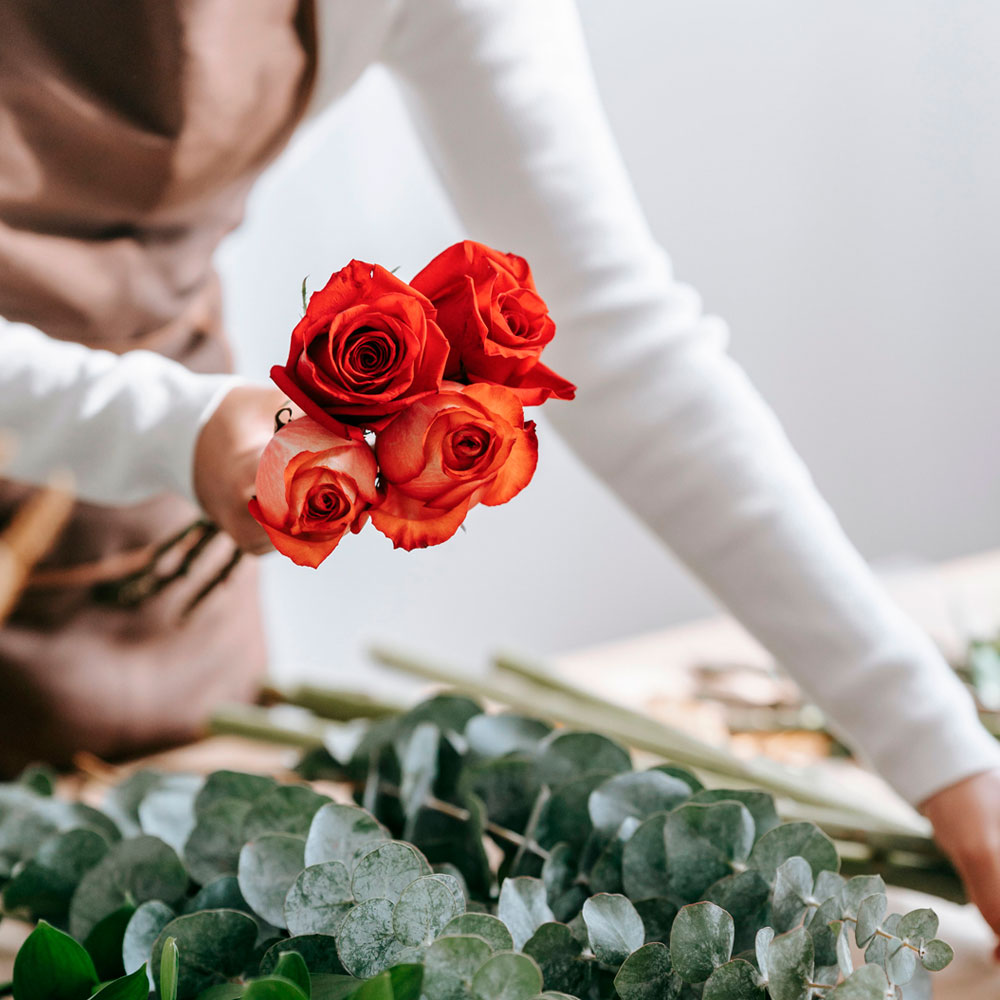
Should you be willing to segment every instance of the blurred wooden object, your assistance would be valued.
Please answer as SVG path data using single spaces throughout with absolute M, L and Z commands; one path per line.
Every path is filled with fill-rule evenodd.
M 74 501 L 72 476 L 68 473 L 55 473 L 48 485 L 37 492 L 19 509 L 0 537 L 0 624 L 7 617 L 25 586 L 32 569 L 56 541 L 72 510 Z

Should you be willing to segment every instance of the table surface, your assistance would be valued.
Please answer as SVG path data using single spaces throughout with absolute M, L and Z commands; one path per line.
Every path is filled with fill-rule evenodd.
M 571 652 L 552 658 L 556 669 L 598 692 L 668 720 L 693 727 L 703 736 L 715 734 L 721 742 L 727 735 L 710 705 L 692 703 L 694 668 L 706 663 L 769 664 L 767 653 L 730 618 L 717 617 Z M 971 635 L 991 635 L 1000 625 L 1000 550 L 935 566 L 922 567 L 886 578 L 886 584 L 898 602 L 933 635 L 947 654 L 959 655 Z M 891 905 L 902 911 L 924 905 L 933 906 L 941 918 L 940 935 L 956 948 L 956 960 L 948 970 L 935 976 L 934 1000 L 993 1000 L 1000 995 L 1000 968 L 992 958 L 993 936 L 975 909 L 896 889 Z M 222 767 L 280 775 L 288 773 L 298 751 L 235 737 L 215 737 L 139 760 L 116 772 L 142 767 L 205 773 Z M 0 980 L 10 979 L 14 954 L 30 928 L 12 919 L 0 923 Z M 92 773 L 65 777 L 62 790 L 97 804 L 110 778 L 98 768 Z M 850 774 L 860 795 L 875 795 L 884 803 L 893 793 L 874 776 L 855 768 Z M 346 791 L 332 787 L 326 790 L 341 799 Z M 905 814 L 909 808 L 897 800 L 899 810 Z M 843 764 L 831 762 L 823 765 L 843 769 Z

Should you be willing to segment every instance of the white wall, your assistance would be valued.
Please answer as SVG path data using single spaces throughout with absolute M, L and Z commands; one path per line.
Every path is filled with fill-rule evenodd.
M 997 455 L 1000 285 L 996 278 L 1000 161 L 1000 6 L 971 0 L 841 0 L 837 4 L 787 0 L 580 0 L 606 107 L 655 232 L 673 255 L 679 276 L 701 288 L 708 308 L 729 319 L 734 351 L 771 401 L 852 535 L 871 559 L 946 557 L 999 544 L 1000 468 Z M 700 614 L 709 604 L 652 539 L 584 472 L 547 427 L 541 427 L 541 463 L 532 487 L 507 507 L 472 512 L 466 532 L 437 550 L 398 554 L 374 529 L 346 541 L 320 571 L 298 569 L 277 556 L 266 559 L 265 591 L 278 673 L 355 679 L 368 639 L 391 639 L 449 659 L 473 662 L 500 644 L 543 652 L 572 647 Z M 376 260 L 408 277 L 433 253 L 462 234 L 428 171 L 385 79 L 371 73 L 323 123 L 324 137 L 307 155 L 293 148 L 256 189 L 247 222 L 219 255 L 243 370 L 260 376 L 285 355 L 287 334 L 299 315 L 298 287 L 306 273 L 314 288 L 352 256 Z

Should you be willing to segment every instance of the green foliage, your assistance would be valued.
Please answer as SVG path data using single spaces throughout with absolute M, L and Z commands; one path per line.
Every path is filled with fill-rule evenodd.
M 704 789 L 696 778 L 673 764 L 635 772 L 625 749 L 599 734 L 561 731 L 518 714 L 488 715 L 467 698 L 444 694 L 406 714 L 372 723 L 349 760 L 324 755 L 323 774 L 353 783 L 357 803 L 335 802 L 304 784 L 281 785 L 266 777 L 221 770 L 203 779 L 141 771 L 111 791 L 103 812 L 54 799 L 50 774 L 36 769 L 0 791 L 0 888 L 5 912 L 41 921 L 18 954 L 14 978 L 15 1000 L 141 1000 L 154 986 L 161 1000 L 654 1000 L 880 1000 L 918 975 L 943 968 L 953 957 L 930 910 L 888 915 L 884 886 L 878 877 L 842 878 L 834 844 L 812 823 L 780 823 L 770 795 L 748 790 Z M 854 968 L 854 947 L 864 949 L 867 964 Z

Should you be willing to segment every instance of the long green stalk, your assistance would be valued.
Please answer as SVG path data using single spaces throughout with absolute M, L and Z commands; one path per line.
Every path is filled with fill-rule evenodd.
M 569 726 L 598 730 L 632 747 L 652 753 L 730 781 L 763 788 L 781 796 L 840 814 L 844 826 L 857 826 L 877 832 L 925 837 L 927 832 L 922 823 L 907 823 L 894 815 L 859 806 L 849 793 L 827 779 L 807 778 L 768 760 L 745 761 L 675 728 L 620 705 L 607 702 L 588 692 L 581 693 L 568 683 L 507 656 L 503 658 L 504 668 L 484 678 L 415 659 L 411 655 L 378 647 L 371 652 L 380 663 L 434 682 L 441 683 L 508 705 L 520 711 L 547 716 Z

